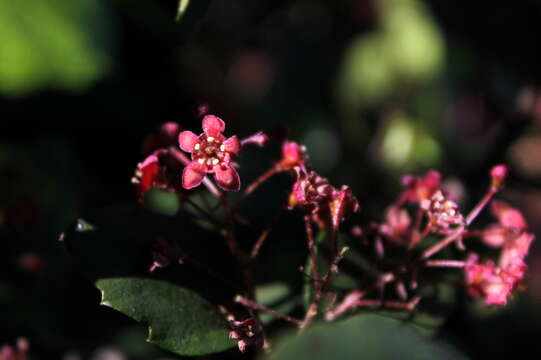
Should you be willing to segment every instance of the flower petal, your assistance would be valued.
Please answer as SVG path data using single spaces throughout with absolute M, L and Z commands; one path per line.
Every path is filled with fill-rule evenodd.
M 186 152 L 192 152 L 195 145 L 198 141 L 198 136 L 193 133 L 194 132 L 188 131 L 184 131 L 180 133 L 178 137 L 179 145 L 182 150 Z
M 230 191 L 238 191 L 240 188 L 240 180 L 239 176 L 237 172 L 233 167 L 229 166 L 216 166 L 214 169 L 215 173 L 215 177 L 218 184 L 223 190 Z
M 240 152 L 241 148 L 241 144 L 237 136 L 232 136 L 223 142 L 224 148 L 225 146 L 225 151 L 236 155 Z
M 184 168 L 182 176 L 182 184 L 183 188 L 187 189 L 191 189 L 200 185 L 207 171 L 206 167 L 196 161 L 192 161 Z
M 219 134 L 223 132 L 225 129 L 225 125 L 224 121 L 220 118 L 216 116 L 212 115 L 207 115 L 203 118 L 202 123 L 202 127 L 204 131 L 207 136 L 215 137 Z

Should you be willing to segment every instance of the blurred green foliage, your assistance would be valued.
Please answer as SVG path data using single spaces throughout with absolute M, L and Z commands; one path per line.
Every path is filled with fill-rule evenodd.
M 8 95 L 21 95 L 40 88 L 58 88 L 79 91 L 91 85 L 101 78 L 111 67 L 111 59 L 107 47 L 105 34 L 110 30 L 107 13 L 97 0 L 27 0 L 23 1 L 13 0 L 2 0 L 0 4 L 0 74 L 0 91 Z

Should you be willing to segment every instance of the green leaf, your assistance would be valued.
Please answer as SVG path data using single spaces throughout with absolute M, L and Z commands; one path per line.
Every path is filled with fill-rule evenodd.
M 147 341 L 179 355 L 203 355 L 223 351 L 234 346 L 235 342 L 228 338 L 229 327 L 223 317 L 214 306 L 198 295 L 191 291 L 164 281 L 142 278 L 114 278 L 97 280 L 96 285 L 102 292 L 102 304 L 110 307 L 148 326 L 149 332 Z
M 149 342 L 181 355 L 200 355 L 224 350 L 235 345 L 228 338 L 228 325 L 214 304 L 227 304 L 238 291 L 233 285 L 238 273 L 230 262 L 225 245 L 215 244 L 216 251 L 209 252 L 207 246 L 191 240 L 196 238 L 207 244 L 215 234 L 199 230 L 186 215 L 177 217 L 162 216 L 138 209 L 116 208 L 90 220 L 79 220 L 61 237 L 76 263 L 103 293 L 105 304 L 149 326 Z M 155 239 L 159 239 L 171 245 L 182 249 L 182 264 L 176 261 L 149 274 L 148 270 L 152 262 L 152 246 Z M 185 231 L 192 236 L 181 236 Z
M 303 360 L 360 359 L 364 358 L 369 359 L 463 359 L 464 356 L 447 344 L 436 342 L 423 337 L 405 323 L 400 321 L 375 315 L 358 315 L 342 322 L 330 324 L 317 324 L 305 331 L 300 337 L 292 333 L 284 337 L 276 343 L 274 352 L 270 355 L 270 359 L 277 360 Z
M 177 12 L 176 19 L 177 22 L 181 20 L 187 9 L 190 2 L 190 0 L 180 0 Z
M 106 47 L 109 27 L 107 14 L 96 0 L 49 0 L 45 1 L 39 0 L 5 0 L 0 2 L 0 73 L 0 91 L 12 95 L 21 95 L 40 88 L 52 87 L 76 91 L 90 86 L 110 68 L 111 59 Z
M 256 301 L 260 304 L 272 308 L 282 314 L 289 314 L 299 303 L 299 297 L 290 297 L 291 290 L 289 286 L 284 283 L 277 282 L 256 286 Z M 268 324 L 277 319 L 275 316 L 269 313 L 261 312 L 259 316 L 264 325 Z
M 179 197 L 176 193 L 156 188 L 154 188 L 145 193 L 144 198 L 144 204 L 145 208 L 156 213 L 165 215 L 169 216 L 173 216 L 177 214 L 180 208 L 180 202 Z

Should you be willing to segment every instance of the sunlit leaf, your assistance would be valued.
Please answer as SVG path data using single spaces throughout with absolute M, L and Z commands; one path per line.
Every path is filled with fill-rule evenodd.
M 129 278 L 114 278 L 97 280 L 96 285 L 102 292 L 102 304 L 119 311 L 148 326 L 149 330 L 147 341 L 179 355 L 203 355 L 222 351 L 232 347 L 236 344 L 228 338 L 229 328 L 225 320 L 215 307 L 193 292 L 167 282 L 151 279 L 127 277 Z
M 105 46 L 109 31 L 106 13 L 96 0 L 50 0 L 46 1 L 36 0 L 5 0 L 0 2 L 0 73 L 0 91 L 12 95 L 24 94 L 39 88 L 50 87 L 72 90 L 79 90 L 89 86 L 102 76 L 108 70 L 111 60 Z
M 179 3 L 176 17 L 176 21 L 180 21 L 185 13 L 187 9 L 190 2 L 190 0 L 180 0 Z

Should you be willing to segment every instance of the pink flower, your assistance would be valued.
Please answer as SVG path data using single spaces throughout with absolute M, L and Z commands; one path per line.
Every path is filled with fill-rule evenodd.
M 21 337 L 17 339 L 15 348 L 9 345 L 4 345 L 0 346 L 0 360 L 27 360 L 27 355 L 29 348 L 29 344 L 27 339 Z
M 431 170 L 426 173 L 424 177 L 421 178 L 410 175 L 403 176 L 402 183 L 406 189 L 401 196 L 399 200 L 401 204 L 406 202 L 419 203 L 424 200 L 430 199 L 439 188 L 440 190 L 441 182 L 441 177 L 440 173 L 434 170 Z
M 524 260 L 528 253 L 530 245 L 534 238 L 534 235 L 529 233 L 524 233 L 505 244 L 502 250 L 499 261 L 499 266 L 503 269 L 511 276 L 519 280 L 523 277 L 527 267 Z
M 202 121 L 202 127 L 204 132 L 198 136 L 190 131 L 184 131 L 180 133 L 178 139 L 180 148 L 184 151 L 191 153 L 192 161 L 184 168 L 182 176 L 182 186 L 186 189 L 191 189 L 200 185 L 206 174 L 213 173 L 218 184 L 222 189 L 232 191 L 238 191 L 240 188 L 240 179 L 238 174 L 231 164 L 231 155 L 238 155 L 241 149 L 241 144 L 237 137 L 233 136 L 226 139 L 222 133 L 225 129 L 225 123 L 219 117 L 212 115 L 206 115 Z
M 283 170 L 289 170 L 295 167 L 305 167 L 304 161 L 305 147 L 298 144 L 299 143 L 285 140 L 282 146 L 282 158 L 278 164 L 279 167 Z
M 524 259 L 528 253 L 530 245 L 534 238 L 534 234 L 524 233 L 505 243 L 497 267 L 492 261 L 488 261 L 483 264 L 479 264 L 477 255 L 471 254 L 468 259 L 464 268 L 466 284 L 470 295 L 477 297 L 483 297 L 486 305 L 506 305 L 508 296 L 517 288 L 527 269 Z
M 258 132 L 246 138 L 241 141 L 242 146 L 249 144 L 254 144 L 260 147 L 264 147 L 269 141 L 269 139 L 268 135 L 261 131 Z
M 137 184 L 137 195 L 138 201 L 142 202 L 145 193 L 151 189 L 156 187 L 159 188 L 163 188 L 167 187 L 167 183 L 166 179 L 165 170 L 160 164 L 159 157 L 161 151 L 157 151 L 149 156 L 142 162 L 137 165 L 135 175 L 132 179 L 133 183 Z
M 294 167 L 297 179 L 293 186 L 289 201 L 290 208 L 298 204 L 304 208 L 308 213 L 312 214 L 313 220 L 323 228 L 332 228 L 337 231 L 339 225 L 349 213 L 358 212 L 360 207 L 358 201 L 352 193 L 348 186 L 345 185 L 339 190 L 330 185 L 327 179 L 320 176 L 314 171 L 307 172 L 305 168 Z
M 421 201 L 421 208 L 427 211 L 431 226 L 432 226 L 438 231 L 443 231 L 443 232 L 453 225 L 464 225 L 465 221 L 463 216 L 458 209 L 458 205 L 453 201 L 446 198 L 440 190 L 437 190 L 430 199 L 431 200 L 425 199 Z
M 302 206 L 314 209 L 319 206 L 320 203 L 328 198 L 333 193 L 333 188 L 329 183 L 327 179 L 320 176 L 313 171 L 307 172 L 306 170 L 299 167 L 294 167 L 297 179 L 293 186 L 293 192 L 295 200 Z
M 395 205 L 391 205 L 386 211 L 386 222 L 380 225 L 379 228 L 380 232 L 388 237 L 392 241 L 398 244 L 402 244 L 405 238 L 409 236 L 409 229 L 411 222 L 411 218 L 406 210 Z
M 515 288 L 515 282 L 506 275 L 501 268 L 495 266 L 492 261 L 488 261 L 483 264 L 479 264 L 477 255 L 471 254 L 464 269 L 465 273 L 465 278 L 468 292 L 471 296 L 484 298 L 485 306 L 497 305 L 504 306 L 507 304 L 507 298 Z
M 502 201 L 497 200 L 493 200 L 491 204 L 491 211 L 494 216 L 498 219 L 499 223 L 502 227 L 519 231 L 526 230 L 527 224 L 523 216 L 520 211 L 510 206 L 506 203 Z
M 360 206 L 356 198 L 353 194 L 350 189 L 348 185 L 342 185 L 340 191 L 334 188 L 330 198 L 329 207 L 331 216 L 332 224 L 334 231 L 337 231 L 340 224 L 350 213 L 356 213 L 360 211 Z

